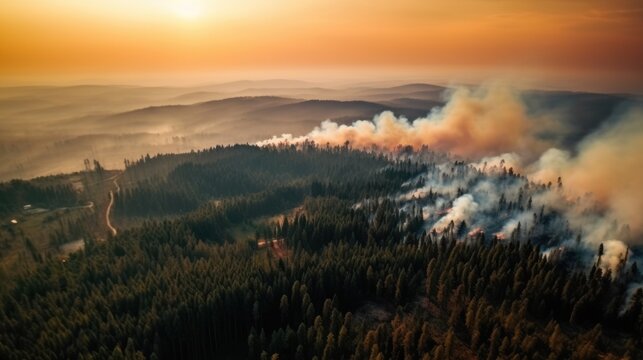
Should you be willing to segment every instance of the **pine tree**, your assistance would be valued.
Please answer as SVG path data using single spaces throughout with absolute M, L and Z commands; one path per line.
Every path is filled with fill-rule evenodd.
M 562 333 L 559 325 L 557 324 L 556 323 L 555 327 L 548 340 L 548 344 L 550 349 L 554 354 L 558 355 L 561 353 L 564 346 L 564 341 Z
M 450 359 L 452 355 L 453 350 L 454 334 L 454 329 L 450 327 L 446 335 L 444 343 L 444 354 L 447 359 Z
M 327 338 L 326 345 L 323 352 L 322 360 L 327 360 L 334 359 L 336 355 L 335 341 L 334 334 L 330 333 Z
M 280 300 L 280 306 L 281 322 L 282 326 L 286 325 L 288 321 L 289 311 L 288 297 L 284 294 L 282 296 Z

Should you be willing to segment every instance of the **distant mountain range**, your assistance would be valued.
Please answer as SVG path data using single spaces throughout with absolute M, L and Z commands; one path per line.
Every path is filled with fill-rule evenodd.
M 34 176 L 79 169 L 84 158 L 97 158 L 109 167 L 121 166 L 124 158 L 138 157 L 146 153 L 185 151 L 220 144 L 253 142 L 284 133 L 299 135 L 307 133 L 326 119 L 345 124 L 358 120 L 369 120 L 383 111 L 389 110 L 410 120 L 427 115 L 435 108 L 443 105 L 447 98 L 449 87 L 419 83 L 384 86 L 359 85 L 340 87 L 322 86 L 309 82 L 286 80 L 266 80 L 262 81 L 238 81 L 219 84 L 185 87 L 164 87 L 105 85 L 0 87 L 0 149 L 0 179 Z M 611 95 L 553 91 L 526 91 L 521 94 L 529 112 L 553 114 L 565 129 L 561 134 L 554 134 L 562 146 L 570 148 L 588 133 L 597 128 L 635 98 L 625 95 Z

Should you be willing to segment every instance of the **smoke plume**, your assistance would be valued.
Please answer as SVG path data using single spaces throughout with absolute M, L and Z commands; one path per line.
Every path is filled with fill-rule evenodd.
M 428 116 L 411 121 L 387 111 L 375 116 L 372 121 L 360 120 L 348 125 L 343 125 L 327 120 L 305 136 L 294 137 L 288 134 L 262 141 L 259 145 L 312 141 L 318 144 L 342 145 L 348 142 L 354 148 L 392 150 L 401 146 L 410 145 L 417 149 L 426 146 L 431 150 L 449 153 L 460 159 L 467 159 L 480 171 L 497 171 L 503 168 L 509 168 L 528 176 L 530 180 L 556 183 L 558 177 L 562 177 L 565 185 L 563 194 L 568 198 L 591 194 L 593 201 L 604 209 L 606 218 L 629 224 L 635 233 L 643 234 L 643 217 L 638 215 L 643 206 L 643 188 L 638 183 L 643 177 L 643 145 L 643 112 L 640 108 L 629 111 L 611 126 L 596 132 L 580 142 L 573 156 L 569 151 L 561 150 L 541 138 L 538 134 L 561 130 L 551 120 L 555 116 L 530 117 L 518 94 L 506 86 L 495 84 L 475 89 L 461 88 L 451 91 L 448 103 L 442 108 L 433 110 Z
M 550 149 L 544 153 L 536 163 L 531 166 L 530 178 L 543 181 L 554 181 L 559 176 L 563 178 L 568 195 L 583 195 L 588 193 L 608 212 L 604 215 L 628 224 L 635 233 L 643 233 L 643 218 L 639 215 L 643 206 L 643 188 L 639 185 L 643 175 L 643 117 L 643 109 L 637 108 L 629 111 L 618 122 L 591 135 L 578 145 L 578 154 L 575 158 L 568 152 L 556 149 Z
M 600 259 L 599 264 L 603 269 L 609 269 L 612 271 L 616 271 L 619 267 L 621 263 L 625 261 L 625 254 L 629 251 L 624 243 L 618 240 L 608 240 L 603 243 L 604 251 Z
M 540 134 L 561 134 L 562 127 L 551 121 L 557 117 L 544 109 L 534 112 L 528 112 L 519 95 L 507 87 L 495 85 L 472 90 L 463 88 L 452 91 L 444 108 L 434 109 L 428 116 L 411 121 L 387 111 L 375 116 L 372 121 L 360 120 L 346 126 L 327 120 L 306 135 L 297 137 L 287 134 L 258 143 L 265 146 L 284 143 L 295 144 L 306 142 L 342 146 L 348 143 L 350 147 L 396 154 L 402 159 L 409 154 L 395 150 L 410 145 L 416 150 L 415 161 L 422 161 L 427 148 L 430 154 L 446 153 L 443 159 L 426 159 L 430 166 L 428 172 L 408 182 L 401 193 L 394 196 L 404 209 L 421 207 L 424 215 L 424 230 L 443 231 L 457 225 L 460 238 L 475 237 L 482 233 L 495 235 L 498 239 L 533 240 L 543 247 L 545 254 L 553 259 L 569 258 L 585 267 L 596 265 L 616 276 L 640 257 L 627 244 L 639 243 L 643 236 L 643 188 L 640 183 L 643 176 L 643 107 L 634 108 L 579 142 L 574 149 L 562 150 L 551 140 L 547 141 Z M 599 262 L 598 250 L 601 245 L 604 251 Z M 528 114 L 546 114 L 536 117 Z
M 349 142 L 352 147 L 367 149 L 374 147 L 391 150 L 401 145 L 408 145 L 419 148 L 425 145 L 432 149 L 450 153 L 461 157 L 478 159 L 484 156 L 492 156 L 506 152 L 517 152 L 521 154 L 532 154 L 534 150 L 541 149 L 546 145 L 536 137 L 536 119 L 530 119 L 527 115 L 525 107 L 513 91 L 501 85 L 494 85 L 474 90 L 460 88 L 453 91 L 448 102 L 443 108 L 435 110 L 426 117 L 417 119 L 411 122 L 403 117 L 397 117 L 391 112 L 387 111 L 375 116 L 373 120 L 359 120 L 350 125 L 341 125 L 327 120 L 307 135 L 298 137 L 287 134 L 260 142 L 259 146 L 286 142 L 291 143 L 300 143 L 304 141 L 313 141 L 318 144 L 342 145 Z
M 474 200 L 473 196 L 469 194 L 466 194 L 459 197 L 453 201 L 453 207 L 449 210 L 447 214 L 434 224 L 433 228 L 440 231 L 447 227 L 451 221 L 456 222 L 465 221 L 470 222 L 472 217 L 475 215 L 479 206 Z

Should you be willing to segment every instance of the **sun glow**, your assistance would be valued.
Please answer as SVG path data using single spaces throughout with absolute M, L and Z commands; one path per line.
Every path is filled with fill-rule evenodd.
M 174 14 L 180 18 L 187 20 L 195 20 L 202 16 L 203 12 L 203 9 L 200 3 L 193 1 L 177 1 L 172 3 L 171 9 Z
M 605 0 L 524 2 L 465 0 L 466 6 L 443 1 L 403 0 L 392 2 L 357 0 L 333 2 L 318 0 L 291 1 L 285 0 L 111 0 L 107 1 L 63 0 L 0 1 L 0 82 L 9 77 L 56 77 L 63 72 L 78 74 L 133 73 L 162 72 L 227 72 L 231 70 L 260 73 L 267 71 L 290 75 L 294 69 L 308 76 L 326 78 L 319 71 L 353 77 L 356 72 L 399 79 L 398 73 L 415 79 L 419 70 L 452 81 L 475 82 L 488 77 L 521 78 L 531 83 L 554 82 L 563 87 L 572 82 L 583 88 L 619 92 L 640 92 L 643 58 L 642 45 L 643 19 L 639 5 L 631 0 Z

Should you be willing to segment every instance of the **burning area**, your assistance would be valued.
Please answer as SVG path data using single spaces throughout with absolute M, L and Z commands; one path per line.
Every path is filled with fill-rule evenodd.
M 529 241 L 538 244 L 549 260 L 562 262 L 573 268 L 589 269 L 593 266 L 609 272 L 615 277 L 633 273 L 641 262 L 643 221 L 639 214 L 643 206 L 643 191 L 639 185 L 643 169 L 643 105 L 634 101 L 601 129 L 585 137 L 571 148 L 563 149 L 552 134 L 563 133 L 565 128 L 543 109 L 535 115 L 527 110 L 521 99 L 520 93 L 505 86 L 496 84 L 475 89 L 462 88 L 452 91 L 445 106 L 413 121 L 384 112 L 370 120 L 359 120 L 348 126 L 326 121 L 306 135 L 297 137 L 287 134 L 257 143 L 264 146 L 287 143 L 296 145 L 310 143 L 337 145 L 384 153 L 397 160 L 413 160 L 425 164 L 428 172 L 408 181 L 391 197 L 399 203 L 402 209 L 421 208 L 424 221 L 422 229 L 436 240 L 446 232 L 463 240 L 486 239 L 486 234 L 497 240 Z M 641 281 L 639 273 L 627 277 L 627 281 Z

